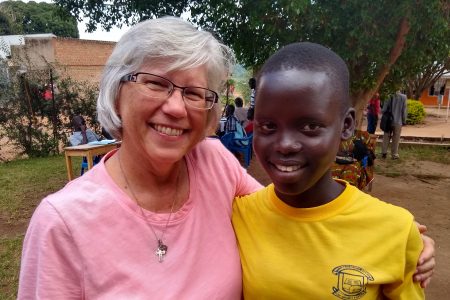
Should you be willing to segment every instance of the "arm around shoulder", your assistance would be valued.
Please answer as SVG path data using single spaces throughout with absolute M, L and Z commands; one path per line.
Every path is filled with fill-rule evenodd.
M 44 199 L 38 207 L 33 215 L 25 237 L 23 246 L 19 284 L 18 299 L 34 299 L 37 297 L 43 299 L 82 299 L 82 278 L 81 273 L 82 263 L 76 246 L 68 229 L 58 213 L 50 203 Z

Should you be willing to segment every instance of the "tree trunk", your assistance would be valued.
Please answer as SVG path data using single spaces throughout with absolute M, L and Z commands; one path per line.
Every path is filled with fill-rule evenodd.
M 397 60 L 403 51 L 406 40 L 406 37 L 410 30 L 410 26 L 408 18 L 406 16 L 401 19 L 398 30 L 396 38 L 394 44 L 391 49 L 388 60 L 380 69 L 377 75 L 376 82 L 375 86 L 371 89 L 365 90 L 355 91 L 351 96 L 352 103 L 356 111 L 356 129 L 362 130 L 362 126 L 363 116 L 364 110 L 369 100 L 380 87 L 383 82 L 385 78 L 388 74 L 392 66 Z

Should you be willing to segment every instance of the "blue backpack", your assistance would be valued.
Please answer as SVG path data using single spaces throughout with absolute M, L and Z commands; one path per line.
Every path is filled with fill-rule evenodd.
M 247 137 L 247 135 L 244 129 L 240 123 L 238 121 L 236 124 L 236 130 L 234 133 L 234 139 L 242 139 Z M 241 146 L 247 146 L 249 142 L 248 140 L 235 140 L 236 145 Z

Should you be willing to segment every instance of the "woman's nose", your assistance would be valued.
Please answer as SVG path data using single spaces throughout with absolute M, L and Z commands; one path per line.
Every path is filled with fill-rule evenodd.
M 178 118 L 184 117 L 187 115 L 187 111 L 186 104 L 184 101 L 183 96 L 183 92 L 181 89 L 175 88 L 174 89 L 167 100 L 165 102 L 163 106 L 163 111 L 168 114 Z

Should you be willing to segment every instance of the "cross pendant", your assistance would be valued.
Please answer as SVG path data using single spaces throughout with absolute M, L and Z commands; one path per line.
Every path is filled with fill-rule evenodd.
M 158 246 L 155 252 L 155 253 L 158 258 L 158 260 L 161 264 L 164 260 L 165 256 L 167 252 L 168 247 L 164 244 L 163 244 L 161 240 L 158 240 Z

